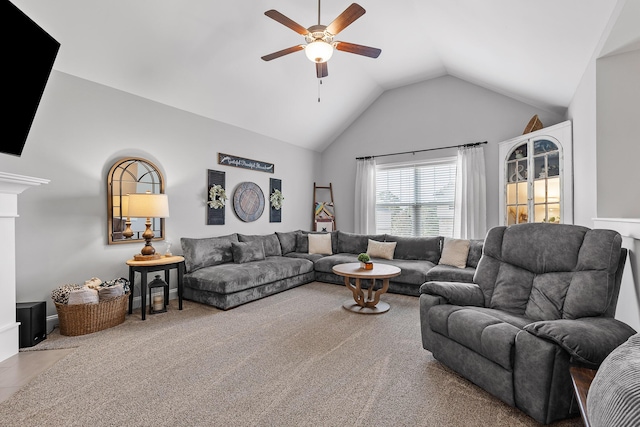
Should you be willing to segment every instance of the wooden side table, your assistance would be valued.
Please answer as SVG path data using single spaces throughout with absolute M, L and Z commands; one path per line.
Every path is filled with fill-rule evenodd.
M 180 256 L 166 256 L 156 260 L 140 261 L 129 259 L 126 263 L 129 267 L 129 279 L 131 287 L 131 293 L 129 299 L 129 314 L 132 314 L 133 303 L 135 271 L 141 273 L 141 314 L 142 320 L 145 320 L 146 314 L 147 272 L 165 271 L 165 282 L 169 283 L 170 269 L 177 269 L 179 310 L 182 310 L 183 281 L 183 277 L 185 269 L 184 257 Z M 168 294 L 165 294 L 165 304 L 168 304 Z
M 578 403 L 581 416 L 585 427 L 590 427 L 587 409 L 587 397 L 590 386 L 597 372 L 596 370 L 575 366 L 571 366 L 569 369 L 575 393 Z

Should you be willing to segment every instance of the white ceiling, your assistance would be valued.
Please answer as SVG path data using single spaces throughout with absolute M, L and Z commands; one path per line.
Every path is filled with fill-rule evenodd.
M 265 10 L 275 9 L 305 27 L 317 24 L 317 0 L 84 0 L 11 0 L 62 44 L 54 69 L 306 148 L 322 151 L 385 90 L 448 74 L 558 113 L 567 108 L 618 0 L 356 0 L 368 12 L 343 31 L 335 39 L 381 48 L 383 53 L 376 59 L 337 51 L 328 63 L 329 75 L 319 87 L 314 66 L 301 51 L 266 63 L 259 57 L 303 42 L 302 36 L 264 15 Z M 326 26 L 350 4 L 349 0 L 323 0 L 320 21 Z

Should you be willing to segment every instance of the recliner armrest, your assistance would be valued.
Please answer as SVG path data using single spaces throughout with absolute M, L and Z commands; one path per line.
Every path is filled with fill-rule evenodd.
M 538 337 L 554 342 L 569 353 L 573 358 L 582 363 L 595 367 L 599 366 L 608 355 L 617 347 L 637 332 L 633 328 L 613 318 L 599 317 L 587 317 L 578 319 L 563 319 L 534 322 L 525 326 L 524 330 Z
M 473 283 L 453 282 L 431 281 L 421 285 L 419 293 L 439 296 L 445 299 L 448 304 L 461 305 L 484 307 L 484 295 L 478 285 Z

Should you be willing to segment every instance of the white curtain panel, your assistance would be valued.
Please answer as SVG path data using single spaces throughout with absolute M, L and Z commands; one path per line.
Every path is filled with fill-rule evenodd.
M 355 233 L 366 234 L 374 234 L 376 229 L 375 218 L 376 190 L 376 175 L 375 170 L 376 163 L 374 158 L 357 159 L 355 187 L 355 206 L 354 229 Z
M 486 232 L 486 181 L 484 151 L 483 146 L 473 146 L 471 147 L 459 147 L 457 157 L 457 170 L 455 194 L 454 227 L 454 237 L 465 239 L 484 239 Z

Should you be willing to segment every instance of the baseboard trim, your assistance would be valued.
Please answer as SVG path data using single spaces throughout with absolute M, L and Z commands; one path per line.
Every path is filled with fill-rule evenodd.
M 58 316 L 56 313 L 55 315 L 47 316 L 46 320 L 47 334 L 49 334 L 59 325 Z M 171 300 L 178 299 L 177 288 L 169 289 L 169 299 Z M 141 305 L 141 300 L 140 296 L 136 296 L 133 300 L 133 309 L 138 309 Z M 147 305 L 148 307 L 148 300 Z

